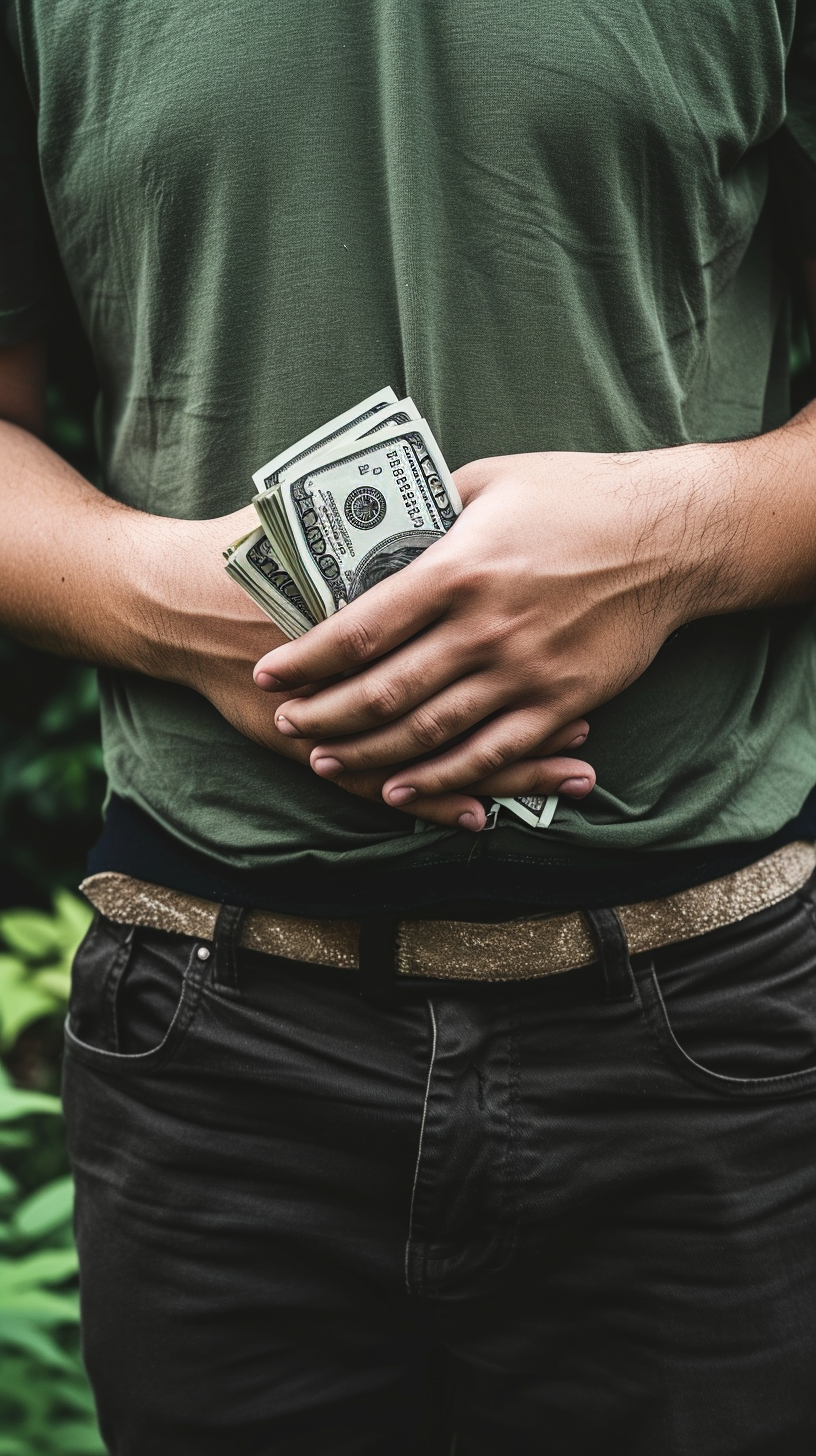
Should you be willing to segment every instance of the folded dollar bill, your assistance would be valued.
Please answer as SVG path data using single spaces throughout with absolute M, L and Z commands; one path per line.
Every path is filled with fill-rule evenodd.
M 260 526 L 234 543 L 224 553 L 227 571 L 274 621 L 289 638 L 293 639 L 302 635 L 321 618 L 312 614 L 295 580 L 272 549 L 264 528 Z
M 520 796 L 513 799 L 497 798 L 492 801 L 495 808 L 504 807 L 510 810 L 519 818 L 534 828 L 547 828 L 552 821 L 558 801 L 558 795 L 544 796 Z
M 286 449 L 253 474 L 255 508 L 261 524 L 224 550 L 226 570 L 289 638 L 297 638 L 375 585 L 406 566 L 451 528 L 462 508 L 456 486 L 429 425 L 410 398 L 401 399 L 387 386 Z M 502 805 L 533 827 L 548 827 L 556 806 L 557 796 L 494 800 L 495 812 Z
M 398 398 L 393 389 L 387 386 L 317 429 L 276 456 L 254 473 L 252 478 L 258 492 L 269 490 L 280 484 L 284 472 L 288 466 L 296 467 L 324 448 L 330 448 L 371 428 L 382 417 L 383 411 L 398 404 Z
M 449 530 L 462 508 L 457 491 L 428 423 L 422 419 L 379 429 L 363 438 L 325 450 L 285 472 L 280 484 L 260 493 L 253 501 L 274 553 L 296 583 L 313 619 L 321 620 L 348 604 L 370 587 L 407 565 Z

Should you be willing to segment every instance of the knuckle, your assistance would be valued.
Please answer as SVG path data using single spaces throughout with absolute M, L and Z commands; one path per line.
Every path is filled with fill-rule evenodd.
M 483 595 L 488 575 L 483 563 L 474 559 L 473 555 L 460 550 L 451 556 L 447 569 L 448 583 L 455 601 L 464 602 L 470 606 L 474 601 L 481 604 L 485 599 Z
M 484 623 L 479 634 L 479 644 L 482 649 L 492 654 L 499 649 L 505 649 L 512 640 L 513 634 L 512 624 L 504 618 L 496 618 Z
M 355 664 L 365 661 L 377 650 L 377 631 L 365 621 L 354 616 L 346 609 L 337 615 L 337 631 L 340 648 L 346 660 Z
M 363 685 L 362 694 L 363 705 L 368 715 L 379 721 L 389 721 L 398 714 L 400 705 L 398 699 L 398 694 L 392 685 L 384 681 L 374 681 Z
M 507 759 L 507 753 L 501 744 L 495 743 L 487 743 L 477 746 L 475 762 L 478 778 L 483 778 L 498 771 L 505 766 Z
M 426 704 L 414 712 L 412 719 L 413 736 L 423 748 L 433 748 L 446 739 L 446 727 L 438 711 Z
M 525 789 L 531 793 L 542 793 L 549 792 L 554 780 L 558 783 L 565 775 L 554 772 L 551 764 L 547 763 L 533 762 L 525 776 Z

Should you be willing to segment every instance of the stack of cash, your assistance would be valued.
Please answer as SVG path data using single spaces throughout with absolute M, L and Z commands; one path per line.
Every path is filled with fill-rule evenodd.
M 253 501 L 262 525 L 226 551 L 226 569 L 288 636 L 295 638 L 410 561 L 449 529 L 462 508 L 457 491 L 430 428 L 410 399 L 398 400 L 392 388 L 385 388 L 277 456 L 252 476 L 258 492 Z
M 274 457 L 252 476 L 257 492 L 253 501 L 261 524 L 224 551 L 227 571 L 289 638 L 296 638 L 410 562 L 452 527 L 463 505 L 431 428 L 410 398 L 401 399 L 387 386 Z M 552 818 L 558 798 L 529 797 L 497 801 L 534 827 L 546 827 Z

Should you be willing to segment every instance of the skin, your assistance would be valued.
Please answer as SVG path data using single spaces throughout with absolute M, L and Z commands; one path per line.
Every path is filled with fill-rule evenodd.
M 44 420 L 45 352 L 42 341 L 34 340 L 0 351 L 0 597 L 0 619 L 11 632 L 34 646 L 94 663 L 143 673 L 199 691 L 243 734 L 270 749 L 306 765 L 314 745 L 307 737 L 282 734 L 273 721 L 281 696 L 270 698 L 253 684 L 252 669 L 258 658 L 287 639 L 223 571 L 222 549 L 257 523 L 252 507 L 208 521 L 179 521 L 142 513 L 111 500 L 90 485 L 39 439 Z M 484 810 L 475 793 L 512 793 L 509 777 L 500 773 L 454 791 L 420 796 L 404 811 L 437 824 L 475 829 L 484 823 Z M 589 727 L 580 718 L 560 726 L 538 743 L 536 764 L 542 791 L 551 792 L 570 780 L 577 795 L 588 792 L 595 778 L 589 764 L 563 755 L 563 748 L 583 742 Z M 341 788 L 367 799 L 379 801 L 384 781 L 401 760 L 393 758 L 385 765 L 352 770 L 337 777 Z
M 297 641 L 278 647 L 257 662 L 254 681 L 279 697 L 275 720 L 281 734 L 312 741 L 311 767 L 324 777 L 413 759 L 387 777 L 381 792 L 388 803 L 401 806 L 502 772 L 515 793 L 533 788 L 535 746 L 622 691 L 646 669 L 672 630 L 701 617 L 813 600 L 816 585 L 816 401 L 782 428 L 753 439 L 625 454 L 541 453 L 473 461 L 454 476 L 466 509 L 452 530 L 415 562 Z M 344 673 L 305 698 L 286 700 L 286 692 Z M 812 317 L 816 295 L 816 263 L 805 264 Z
M 456 473 L 466 510 L 451 532 L 414 563 L 296 643 L 289 643 L 222 570 L 221 549 L 255 523 L 251 507 L 211 521 L 176 521 L 139 512 L 104 497 L 43 444 L 44 350 L 38 340 L 0 352 L 0 499 L 3 512 L 0 617 L 11 631 L 37 647 L 183 684 L 201 693 L 244 735 L 329 777 L 351 793 L 386 802 L 433 823 L 479 830 L 485 811 L 476 795 L 560 792 L 582 798 L 595 781 L 589 763 L 563 755 L 587 737 L 585 714 L 638 678 L 674 628 L 699 616 L 812 600 L 816 584 L 816 513 L 813 509 L 816 403 L 783 428 L 752 440 L 618 455 L 546 453 L 476 461 Z M 813 313 L 816 263 L 805 268 Z

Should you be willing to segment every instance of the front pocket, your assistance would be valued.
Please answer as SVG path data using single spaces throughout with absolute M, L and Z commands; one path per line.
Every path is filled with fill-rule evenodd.
M 166 1065 L 185 1036 L 199 1003 L 206 965 L 195 953 L 199 943 L 186 938 L 116 924 L 98 916 L 74 959 L 71 997 L 65 1031 L 67 1053 L 86 1064 L 110 1071 L 142 1071 Z
M 763 1092 L 805 1090 L 816 1080 L 816 929 L 809 895 L 797 894 L 779 905 L 711 935 L 658 953 L 649 966 L 638 974 L 644 1007 L 662 1048 L 684 1074 L 726 1092 Z

